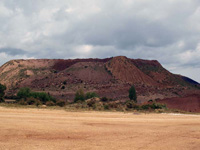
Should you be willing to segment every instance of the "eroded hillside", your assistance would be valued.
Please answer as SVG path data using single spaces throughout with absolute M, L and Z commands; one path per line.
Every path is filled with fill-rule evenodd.
M 128 90 L 132 84 L 135 86 L 138 94 L 138 100 L 142 102 L 150 99 L 163 98 L 178 97 L 187 93 L 198 93 L 199 84 L 191 82 L 189 78 L 183 77 L 179 75 L 174 75 L 162 67 L 160 63 L 154 60 L 129 59 L 129 58 L 122 56 L 104 59 L 70 59 L 68 60 L 52 59 L 24 60 L 13 60 L 3 65 L 0 69 L 0 83 L 4 84 L 8 87 L 7 96 L 17 92 L 20 87 L 29 87 L 35 91 L 43 91 L 48 92 L 58 98 L 69 100 L 73 100 L 75 91 L 82 88 L 86 91 L 96 91 L 100 96 L 104 96 L 118 100 L 124 100 L 128 99 Z

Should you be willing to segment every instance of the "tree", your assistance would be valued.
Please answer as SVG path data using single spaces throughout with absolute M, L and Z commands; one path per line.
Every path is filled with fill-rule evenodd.
M 4 100 L 4 98 L 6 87 L 5 85 L 0 84 L 0 102 L 3 102 Z
M 80 89 L 76 92 L 74 100 L 76 102 L 80 100 L 80 101 L 84 101 L 85 99 L 85 95 L 83 89 Z
M 31 91 L 29 88 L 25 87 L 23 88 L 22 88 L 18 91 L 17 96 L 20 98 L 26 98 L 30 97 Z
M 130 100 L 132 100 L 137 103 L 137 99 L 135 87 L 134 88 L 133 84 L 129 90 L 129 96 Z
M 86 100 L 94 97 L 98 97 L 98 95 L 94 92 L 87 92 L 85 96 L 85 98 Z

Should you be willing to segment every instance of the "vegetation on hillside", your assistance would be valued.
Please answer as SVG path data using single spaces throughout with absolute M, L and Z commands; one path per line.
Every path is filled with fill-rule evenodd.
M 83 101 L 87 100 L 88 99 L 89 99 L 96 97 L 100 97 L 94 92 L 88 92 L 85 94 L 83 90 L 84 89 L 79 89 L 76 93 L 75 95 L 74 102 Z
M 6 87 L 5 85 L 0 84 L 0 102 L 3 102 L 4 100 L 4 98 Z
M 103 97 L 99 98 L 99 96 L 94 92 L 90 92 L 84 93 L 83 89 L 78 89 L 75 95 L 74 102 L 68 103 L 70 102 L 66 102 L 66 100 L 57 100 L 50 95 L 50 94 L 42 92 L 34 92 L 30 89 L 26 87 L 20 89 L 15 97 L 17 99 L 17 103 L 21 105 L 34 105 L 38 107 L 45 104 L 47 107 L 58 106 L 73 109 L 95 110 L 107 110 L 128 111 L 152 111 L 157 110 L 161 111 L 166 109 L 166 105 L 160 104 L 154 101 L 151 101 L 145 104 L 141 105 L 137 104 L 137 99 L 136 92 L 134 86 L 132 86 L 129 91 L 129 98 L 131 99 L 124 102 L 120 102 L 114 101 L 113 100 L 106 97 Z M 5 90 L 5 86 L 1 85 L 0 84 L 0 88 Z M 3 93 L 1 96 L 4 95 Z
M 133 100 L 136 104 L 137 102 L 137 97 L 135 87 L 134 88 L 133 84 L 129 90 L 129 96 L 130 100 Z
M 50 94 L 43 92 L 32 92 L 29 88 L 25 87 L 23 88 L 22 88 L 18 91 L 17 96 L 19 99 L 24 99 L 26 100 L 28 98 L 32 98 L 30 97 L 37 99 L 41 101 L 41 103 L 45 104 L 47 101 L 51 101 L 55 102 L 56 101 L 55 98 L 53 98 Z

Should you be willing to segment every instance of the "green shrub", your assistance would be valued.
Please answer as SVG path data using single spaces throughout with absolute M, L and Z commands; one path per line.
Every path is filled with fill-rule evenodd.
M 108 98 L 106 97 L 102 97 L 100 100 L 103 102 L 107 102 L 108 100 Z
M 6 102 L 5 101 L 5 99 L 4 98 L 0 98 L 0 103 Z
M 0 102 L 4 102 L 4 98 L 6 87 L 5 85 L 0 84 Z
M 141 107 L 142 110 L 147 110 L 151 108 L 151 105 L 149 104 L 143 104 Z
M 52 101 L 55 102 L 55 98 L 54 98 L 50 95 L 48 93 L 42 92 L 33 92 L 28 88 L 24 87 L 26 88 L 22 88 L 18 91 L 17 96 L 20 100 L 22 98 L 26 99 L 32 97 L 39 100 L 44 104 L 48 101 Z
M 25 87 L 23 88 L 22 88 L 18 91 L 17 95 L 20 99 L 23 98 L 27 98 L 31 96 L 31 90 L 29 88 Z
M 109 109 L 114 109 L 118 108 L 118 104 L 115 102 L 110 102 L 109 104 L 108 102 Z
M 65 89 L 65 86 L 62 86 L 61 89 Z
M 141 109 L 146 110 L 150 109 L 154 110 L 159 109 L 166 109 L 166 105 L 165 104 L 155 103 L 156 102 L 149 104 L 143 104 L 141 107 Z
M 98 102 L 99 103 L 96 103 L 93 105 L 93 109 L 98 110 L 103 110 L 104 108 L 102 103 Z
M 138 106 L 135 102 L 131 101 L 127 101 L 126 104 L 126 108 L 129 109 L 139 109 L 140 108 L 139 105 Z
M 81 89 L 79 89 L 76 93 L 75 95 L 74 102 L 80 101 L 84 101 L 85 99 L 85 95 L 83 90 Z
M 20 99 L 18 102 L 18 104 L 23 105 L 28 105 L 26 100 L 24 99 Z
M 104 110 L 109 110 L 110 109 L 108 104 L 104 104 L 104 106 L 103 104 Z
M 13 99 L 19 101 L 20 100 L 18 96 L 14 95 L 11 95 L 3 97 L 6 99 Z
M 166 109 L 166 105 L 164 104 L 156 103 L 152 103 L 151 105 L 151 109 Z
M 57 106 L 64 107 L 66 104 L 67 103 L 63 100 L 58 100 L 56 103 Z
M 31 92 L 30 95 L 31 96 L 35 98 L 40 100 L 41 102 L 45 104 L 47 101 L 51 101 L 55 102 L 55 99 L 50 95 L 44 92 Z
M 78 102 L 71 105 L 77 109 L 80 109 L 85 108 L 83 109 L 88 108 L 88 106 L 86 102 L 82 101 L 78 101 Z
M 98 97 L 98 95 L 94 92 L 87 92 L 85 96 L 85 99 L 89 99 L 94 97 Z
M 35 106 L 41 105 L 41 102 L 37 99 L 33 98 L 35 97 L 30 97 L 29 99 L 28 97 L 26 101 L 28 105 L 37 105 Z
M 89 107 L 93 107 L 95 105 L 96 101 L 95 100 L 91 100 L 87 102 L 87 104 Z
M 148 100 L 148 102 L 153 102 L 152 98 L 151 100 Z
M 67 83 L 66 79 L 64 82 L 63 80 L 63 84 L 66 85 Z

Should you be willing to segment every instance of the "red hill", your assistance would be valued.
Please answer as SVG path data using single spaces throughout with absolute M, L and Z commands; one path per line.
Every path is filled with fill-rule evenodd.
M 101 96 L 105 96 L 117 100 L 128 100 L 128 90 L 132 84 L 136 87 L 139 102 L 144 102 L 153 99 L 160 99 L 176 97 L 183 97 L 189 94 L 200 93 L 199 84 L 188 78 L 178 75 L 173 74 L 166 70 L 158 61 L 154 60 L 130 59 L 123 56 L 103 59 L 73 59 L 65 60 L 59 59 L 17 60 L 10 61 L 0 67 L 0 83 L 5 84 L 8 88 L 7 95 L 16 93 L 20 87 L 29 87 L 35 91 L 43 91 L 48 92 L 57 98 L 69 100 L 73 100 L 75 92 L 80 88 L 83 88 L 85 92 L 92 91 L 96 92 Z

